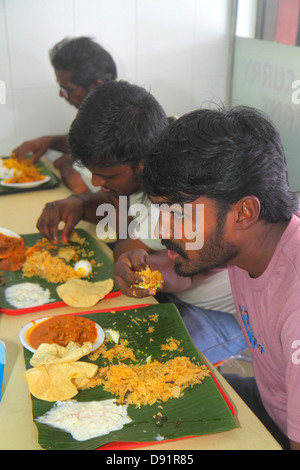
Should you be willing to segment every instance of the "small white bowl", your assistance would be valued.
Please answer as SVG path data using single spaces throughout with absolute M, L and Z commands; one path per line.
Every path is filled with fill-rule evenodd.
M 29 329 L 38 324 L 51 318 L 53 317 L 45 317 L 38 319 L 30 322 L 21 328 L 19 335 L 19 339 L 21 343 L 25 348 L 34 353 L 37 350 L 34 348 L 28 343 L 27 338 L 27 333 Z M 99 347 L 100 347 L 103 342 L 105 338 L 105 335 L 103 329 L 96 323 L 95 323 L 97 331 L 97 338 L 93 345 L 92 350 L 93 351 Z
M 8 229 L 0 227 L 0 233 L 6 236 L 11 237 L 22 238 L 18 234 Z

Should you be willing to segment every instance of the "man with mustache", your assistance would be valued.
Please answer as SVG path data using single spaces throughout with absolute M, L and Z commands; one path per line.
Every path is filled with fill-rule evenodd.
M 125 197 L 130 210 L 137 203 L 150 207 L 150 201 L 146 196 L 140 181 L 141 162 L 168 123 L 167 117 L 161 106 L 151 94 L 141 87 L 122 81 L 111 81 L 95 88 L 83 102 L 70 129 L 69 140 L 73 158 L 91 172 L 93 185 L 100 188 L 98 192 L 88 192 L 48 203 L 44 209 L 36 225 L 43 236 L 55 242 L 58 242 L 60 221 L 65 223 L 61 234 L 62 240 L 67 243 L 72 230 L 81 219 L 97 224 L 97 235 L 101 217 L 98 210 L 104 207 L 116 208 L 117 221 L 121 215 L 125 220 L 126 229 L 131 222 L 134 216 L 127 217 L 127 207 L 120 206 L 120 198 Z M 209 273 L 194 291 L 190 277 L 184 281 L 173 273 L 172 265 L 161 245 L 160 240 L 151 238 L 146 224 L 140 224 L 138 239 L 122 239 L 116 226 L 118 240 L 114 247 L 114 257 L 116 261 L 121 253 L 137 246 L 151 252 L 152 262 L 164 259 L 165 268 L 163 272 L 165 280 L 164 286 L 176 295 L 163 300 L 174 302 L 180 313 L 196 344 L 203 349 L 212 362 L 216 363 L 242 351 L 247 347 L 242 331 L 233 315 L 234 308 L 227 270 L 222 269 Z
M 254 377 L 225 376 L 231 384 L 278 441 L 284 449 L 300 450 L 300 362 L 299 358 L 300 332 L 300 218 L 298 197 L 288 184 L 285 154 L 278 132 L 267 116 L 256 110 L 246 107 L 238 107 L 231 110 L 198 110 L 183 116 L 165 130 L 145 161 L 142 179 L 145 189 L 152 202 L 162 208 L 156 230 L 157 235 L 162 239 L 171 240 L 165 242 L 174 263 L 175 272 L 184 278 L 194 278 L 219 266 L 227 264 L 237 312 L 253 361 Z M 203 247 L 196 249 L 187 249 L 188 239 L 184 236 L 180 237 L 184 223 L 196 224 L 194 216 L 198 205 L 204 206 L 204 224 L 197 228 L 204 234 Z M 145 252 L 127 254 L 127 266 L 133 275 L 136 264 L 147 261 Z M 172 213 L 170 228 L 166 231 L 164 220 L 172 203 L 179 206 L 178 214 Z

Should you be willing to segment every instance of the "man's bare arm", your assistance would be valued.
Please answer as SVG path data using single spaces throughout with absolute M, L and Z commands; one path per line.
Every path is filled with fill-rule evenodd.
M 59 228 L 59 223 L 64 221 L 65 225 L 62 231 L 62 238 L 65 243 L 67 243 L 71 232 L 80 220 L 85 220 L 96 224 L 101 220 L 101 216 L 97 215 L 97 209 L 100 204 L 107 203 L 114 205 L 117 205 L 117 200 L 108 193 L 100 191 L 96 193 L 86 193 L 79 195 L 72 195 L 67 198 L 47 203 L 37 223 L 37 228 L 43 236 L 57 243 L 58 242 Z

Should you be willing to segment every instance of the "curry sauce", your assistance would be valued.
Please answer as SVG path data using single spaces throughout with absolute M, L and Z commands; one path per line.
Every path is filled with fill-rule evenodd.
M 54 343 L 59 345 L 65 347 L 71 342 L 77 343 L 81 345 L 86 342 L 95 342 L 97 338 L 97 331 L 95 323 L 93 321 L 83 317 L 65 315 L 67 316 L 55 316 L 36 325 L 28 331 L 27 340 L 33 348 L 37 349 L 40 344 L 45 343 Z
M 0 234 L 0 269 L 4 271 L 15 271 L 20 269 L 25 261 L 26 257 L 26 250 L 24 246 L 24 240 L 19 237 L 7 236 L 1 233 Z

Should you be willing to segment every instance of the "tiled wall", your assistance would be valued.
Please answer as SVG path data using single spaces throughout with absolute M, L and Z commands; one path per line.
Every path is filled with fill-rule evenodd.
M 0 155 L 8 155 L 15 146 L 26 140 L 48 134 L 67 132 L 76 110 L 58 96 L 58 89 L 53 71 L 48 58 L 48 50 L 65 36 L 90 35 L 110 51 L 117 64 L 119 78 L 145 87 L 160 101 L 168 115 L 179 115 L 204 105 L 210 100 L 226 101 L 230 62 L 231 0 L 16 0 L 0 0 L 0 79 L 6 84 L 6 104 L 0 104 Z

